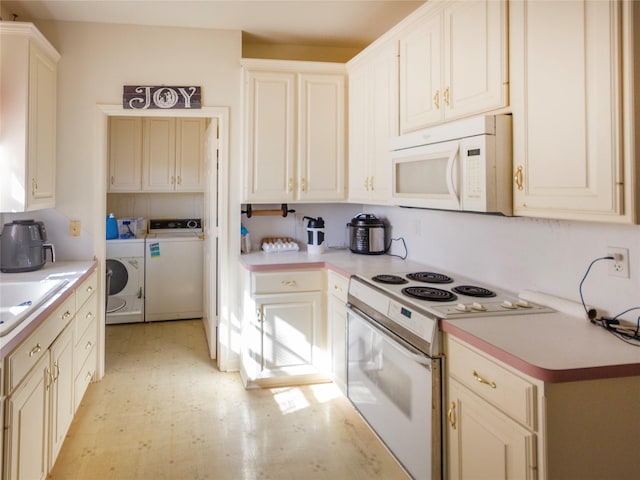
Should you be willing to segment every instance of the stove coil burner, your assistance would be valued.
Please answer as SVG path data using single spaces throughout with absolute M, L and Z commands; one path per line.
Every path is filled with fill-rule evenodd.
M 410 287 L 406 287 L 402 289 L 402 293 L 411 297 L 423 300 L 429 300 L 439 302 L 453 301 L 457 299 L 456 295 L 449 291 L 431 287 L 423 286 L 414 286 Z
M 427 283 L 441 284 L 452 283 L 453 279 L 446 275 L 440 273 L 428 272 L 416 272 L 407 274 L 406 277 L 411 280 Z
M 396 275 L 384 274 L 372 277 L 372 280 L 380 283 L 389 284 L 403 284 L 408 283 L 408 280 Z
M 471 285 L 461 285 L 451 289 L 458 294 L 474 297 L 479 297 L 484 298 L 495 297 L 496 293 L 492 291 L 485 288 Z

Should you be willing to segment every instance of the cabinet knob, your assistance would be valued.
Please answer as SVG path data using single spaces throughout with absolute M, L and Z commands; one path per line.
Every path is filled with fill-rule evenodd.
M 87 350 L 91 348 L 92 346 L 92 342 L 90 341 L 89 340 L 85 346 L 85 350 Z
M 451 404 L 447 414 L 447 417 L 451 426 L 451 428 L 455 430 L 456 428 L 456 411 L 455 413 L 456 404 L 455 402 L 451 402 Z
M 497 386 L 495 382 L 488 380 L 481 376 L 474 370 L 472 373 L 474 379 L 480 383 L 487 385 L 494 389 L 498 387 Z
M 521 191 L 523 190 L 523 168 L 521 165 L 517 167 L 516 172 L 514 176 L 514 180 L 516 184 L 517 189 Z
M 66 320 L 71 317 L 71 313 L 67 310 L 62 316 L 62 319 L 65 320 Z
M 88 292 L 86 293 L 91 293 L 93 290 L 93 286 L 89 285 L 86 290 Z
M 93 313 L 90 311 L 88 312 L 87 313 L 85 317 L 87 319 L 89 319 L 93 317 Z
M 435 108 L 436 108 L 437 111 L 440 107 L 440 94 L 439 90 L 436 90 L 436 91 L 433 98 Z
M 32 357 L 41 351 L 42 349 L 41 345 L 38 342 L 37 345 L 34 347 L 32 349 L 29 353 L 29 357 Z

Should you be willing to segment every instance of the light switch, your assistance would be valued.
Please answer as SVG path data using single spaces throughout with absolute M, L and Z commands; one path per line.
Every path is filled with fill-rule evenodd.
M 73 237 L 77 237 L 80 236 L 81 230 L 81 222 L 78 220 L 71 220 L 70 223 L 69 231 L 69 235 Z

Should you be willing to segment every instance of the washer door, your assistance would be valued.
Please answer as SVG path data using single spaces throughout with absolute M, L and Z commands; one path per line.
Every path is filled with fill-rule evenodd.
M 112 259 L 107 259 L 106 262 L 107 269 L 111 269 L 112 273 L 108 295 L 115 295 L 121 292 L 126 286 L 128 282 L 129 278 L 128 272 L 126 267 L 123 263 L 118 260 Z

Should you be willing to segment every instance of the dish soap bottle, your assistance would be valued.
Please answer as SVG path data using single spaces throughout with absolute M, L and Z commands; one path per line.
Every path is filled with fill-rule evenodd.
M 106 220 L 106 240 L 113 239 L 117 239 L 119 236 L 117 220 L 113 213 L 110 213 Z
M 243 226 L 241 224 L 241 253 L 249 253 L 251 250 L 251 244 L 248 230 Z

